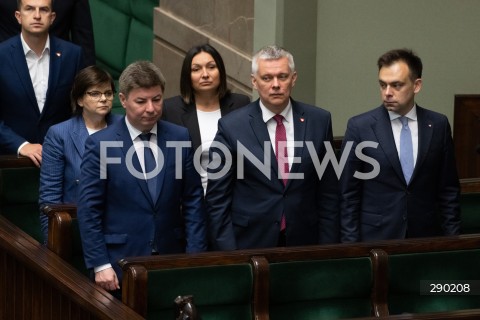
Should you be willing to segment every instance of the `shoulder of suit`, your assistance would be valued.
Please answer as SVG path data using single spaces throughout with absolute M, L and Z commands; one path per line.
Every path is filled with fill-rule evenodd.
M 66 49 L 74 51 L 81 52 L 82 48 L 78 45 L 68 41 L 62 39 L 52 35 L 50 35 L 50 43 L 53 50 L 62 49 L 62 50 L 66 50 Z
M 292 101 L 292 107 L 293 111 L 295 111 L 300 112 L 304 114 L 307 113 L 326 116 L 330 116 L 331 113 L 328 109 L 313 105 L 301 102 L 296 101 Z
M 163 111 L 165 115 L 173 113 L 184 113 L 190 105 L 188 105 L 184 102 L 183 98 L 180 95 L 168 98 L 163 101 Z
M 19 34 L 5 40 L 1 42 L 0 43 L 0 50 L 11 47 L 12 46 L 21 45 L 20 35 Z

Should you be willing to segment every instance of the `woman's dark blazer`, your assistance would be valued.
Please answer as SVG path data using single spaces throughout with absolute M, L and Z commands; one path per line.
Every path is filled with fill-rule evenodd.
M 188 129 L 192 140 L 192 146 L 195 151 L 201 144 L 201 139 L 196 108 L 194 103 L 186 104 L 180 96 L 176 96 L 164 100 L 162 119 L 185 127 Z M 220 101 L 220 108 L 222 117 L 232 111 L 250 103 L 250 98 L 246 95 L 234 93 L 227 93 Z

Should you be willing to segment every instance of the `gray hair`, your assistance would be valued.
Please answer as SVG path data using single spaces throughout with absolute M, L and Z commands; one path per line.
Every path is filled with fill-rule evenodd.
M 252 75 L 256 74 L 258 70 L 258 59 L 267 60 L 277 60 L 284 57 L 288 58 L 288 64 L 291 71 L 294 72 L 295 70 L 295 65 L 294 60 L 292 54 L 283 48 L 276 45 L 270 45 L 262 48 L 253 56 L 252 61 Z

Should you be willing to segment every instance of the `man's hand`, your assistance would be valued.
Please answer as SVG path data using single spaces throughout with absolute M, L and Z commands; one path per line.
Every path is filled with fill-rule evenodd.
M 95 280 L 96 284 L 100 286 L 104 289 L 108 291 L 112 291 L 115 290 L 120 289 L 119 282 L 119 281 L 115 272 L 113 268 L 108 268 L 95 273 Z
M 42 160 L 42 145 L 40 144 L 35 144 L 27 143 L 20 149 L 19 154 L 26 157 L 30 158 L 34 163 L 37 167 L 40 167 Z

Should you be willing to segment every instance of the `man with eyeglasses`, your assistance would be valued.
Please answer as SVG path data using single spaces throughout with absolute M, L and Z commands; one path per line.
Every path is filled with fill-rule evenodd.
M 72 113 L 70 106 L 69 95 L 74 78 L 77 73 L 84 65 L 82 50 L 79 46 L 49 35 L 49 29 L 56 16 L 52 9 L 52 0 L 19 0 L 15 16 L 21 27 L 21 33 L 5 41 L 0 44 L 0 61 L 2 61 L 2 71 L 0 75 L 0 154 L 15 154 L 28 157 L 39 167 L 42 161 L 42 144 L 46 133 L 49 127 L 69 118 Z

